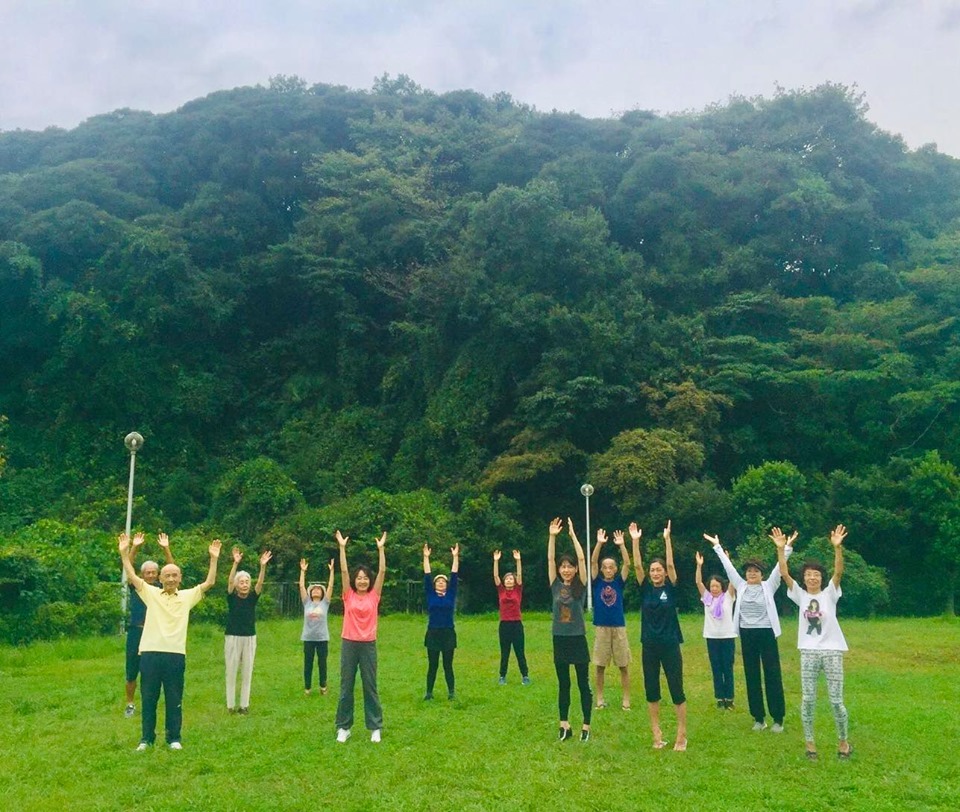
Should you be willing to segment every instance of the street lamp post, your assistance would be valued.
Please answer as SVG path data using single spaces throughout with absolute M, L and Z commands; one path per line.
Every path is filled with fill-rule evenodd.
M 591 547 L 590 522 L 590 497 L 594 492 L 593 486 L 589 484 L 582 484 L 580 491 L 585 499 L 586 525 L 586 541 L 587 545 L 586 552 L 587 580 L 587 611 L 592 613 L 593 606 L 592 599 Z
M 130 537 L 132 526 L 133 493 L 134 485 L 135 461 L 137 452 L 142 448 L 144 441 L 143 436 L 137 432 L 131 432 L 124 438 L 124 443 L 130 454 L 130 461 L 126 520 L 126 536 Z M 122 568 L 121 573 L 121 609 L 120 632 L 124 634 L 128 602 L 128 582 L 126 570 Z

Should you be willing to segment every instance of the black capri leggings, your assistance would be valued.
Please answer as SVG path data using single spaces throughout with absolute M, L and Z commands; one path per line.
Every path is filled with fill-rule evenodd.
M 642 643 L 642 663 L 646 702 L 659 702 L 661 698 L 660 677 L 660 669 L 662 665 L 673 704 L 678 705 L 686 702 L 683 687 L 683 673 L 682 656 L 679 644 L 675 643 L 665 644 L 664 643 Z

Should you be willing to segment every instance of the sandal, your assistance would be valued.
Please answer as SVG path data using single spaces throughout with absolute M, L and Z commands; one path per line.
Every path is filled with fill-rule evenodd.
M 596 709 L 603 709 L 607 708 L 607 704 L 606 702 L 601 700 L 596 703 Z
M 653 749 L 664 749 L 668 745 L 667 741 L 661 739 L 653 742 Z
M 673 750 L 677 752 L 682 752 L 686 751 L 687 747 L 687 740 L 685 739 L 682 741 L 678 740 L 674 745 Z
M 815 750 L 806 750 L 805 753 L 807 759 L 813 761 L 818 760 L 818 752 Z
M 852 744 L 848 744 L 848 748 L 846 752 L 838 750 L 837 755 L 838 759 L 844 760 L 848 760 L 851 756 L 853 752 L 853 748 Z

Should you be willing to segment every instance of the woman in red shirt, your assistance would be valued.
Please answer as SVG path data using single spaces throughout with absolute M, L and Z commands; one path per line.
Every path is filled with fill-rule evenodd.
M 522 685 L 530 685 L 529 673 L 525 654 L 525 641 L 521 613 L 522 589 L 522 568 L 521 555 L 518 550 L 513 550 L 513 557 L 516 563 L 516 573 L 507 572 L 501 581 L 499 570 L 501 551 L 496 549 L 493 554 L 493 578 L 498 592 L 500 621 L 499 628 L 500 655 L 499 684 L 505 685 L 511 645 L 514 650 L 522 677 Z

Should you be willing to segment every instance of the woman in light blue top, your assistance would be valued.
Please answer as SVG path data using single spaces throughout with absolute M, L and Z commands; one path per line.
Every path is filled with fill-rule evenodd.
M 329 576 L 326 588 L 317 582 L 306 588 L 305 581 L 308 564 L 305 558 L 300 560 L 299 592 L 304 612 L 304 619 L 301 640 L 303 644 L 303 669 L 305 694 L 309 695 L 311 691 L 314 657 L 317 661 L 319 690 L 321 694 L 327 694 L 327 664 L 329 640 L 328 617 L 330 601 L 329 597 L 332 592 L 334 580 L 334 562 L 332 558 L 329 563 Z

